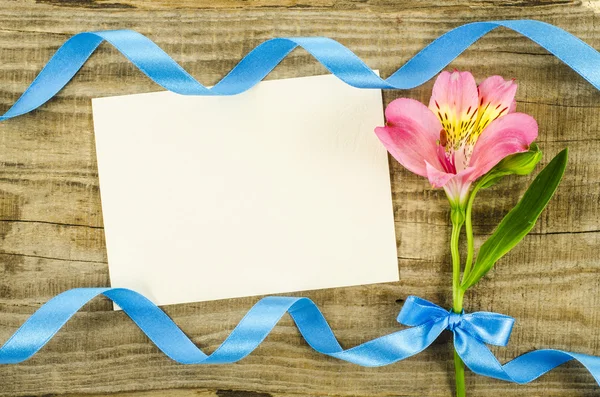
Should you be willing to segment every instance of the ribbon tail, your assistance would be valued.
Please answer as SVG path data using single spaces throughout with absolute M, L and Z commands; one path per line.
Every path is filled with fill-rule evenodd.
M 502 366 L 493 354 L 485 344 L 459 328 L 454 329 L 454 346 L 456 351 L 468 368 L 475 373 L 486 376 L 507 381 L 512 381 L 511 377 L 506 373 Z
M 590 373 L 600 386 L 600 358 L 583 354 L 567 352 L 553 349 L 543 349 L 526 353 L 502 365 L 485 344 L 462 330 L 458 329 L 455 332 L 455 349 L 467 367 L 472 371 L 477 374 L 515 383 L 522 384 L 529 383 L 555 368 L 569 361 L 574 359 L 581 363 Z
M 320 353 L 359 365 L 368 367 L 385 366 L 410 357 L 420 352 L 426 348 L 439 336 L 446 326 L 442 317 L 424 323 L 420 325 L 386 335 L 364 343 L 355 347 L 345 350 L 339 345 L 328 324 L 320 311 L 312 301 L 307 300 L 293 307 L 289 312 L 307 343 L 315 350 Z
M 526 353 L 510 361 L 503 366 L 504 371 L 517 383 L 522 384 L 528 383 L 536 379 L 547 372 L 564 363 L 574 359 L 582 364 L 590 373 L 594 378 L 598 385 L 600 385 L 600 357 L 596 357 L 578 353 L 567 352 L 553 349 L 543 349 Z
M 42 348 L 76 312 L 101 293 L 118 305 L 161 351 L 173 360 L 183 364 L 222 364 L 236 362 L 247 356 L 262 343 L 286 312 L 290 314 L 306 342 L 317 352 L 363 366 L 378 366 L 387 365 L 417 354 L 433 342 L 446 326 L 443 318 L 435 318 L 418 326 L 399 331 L 370 341 L 347 350 L 341 347 L 324 317 L 316 305 L 309 298 L 279 297 L 265 297 L 254 305 L 220 346 L 210 355 L 203 353 L 164 312 L 141 294 L 124 288 L 80 288 L 67 291 L 54 297 L 33 314 L 0 349 L 0 364 L 13 364 L 27 360 Z
M 381 337 L 344 351 L 334 354 L 330 354 L 331 356 L 366 367 L 385 366 L 403 360 L 419 353 L 428 347 L 441 333 L 447 327 L 442 320 L 435 322 L 430 322 L 417 327 L 410 328 Z
M 108 290 L 108 288 L 82 288 L 78 289 L 73 289 L 62 293 L 54 297 L 35 312 L 27 320 L 7 341 L 0 349 L 0 364 L 14 364 L 19 363 L 28 359 L 40 350 L 64 325 L 67 321 L 89 301 Z
M 475 22 L 460 26 L 440 36 L 411 59 L 387 79 L 380 78 L 362 60 L 346 47 L 334 40 L 324 37 L 277 38 L 262 43 L 241 60 L 231 71 L 212 88 L 205 87 L 186 71 L 154 42 L 139 33 L 129 30 L 121 30 L 79 33 L 68 40 L 60 47 L 32 83 L 10 109 L 0 117 L 0 121 L 21 115 L 39 107 L 59 92 L 80 69 L 100 44 L 106 40 L 120 52 L 137 68 L 162 87 L 173 92 L 186 95 L 230 95 L 242 93 L 257 84 L 295 48 L 302 47 L 339 79 L 354 87 L 376 89 L 411 89 L 428 81 L 482 36 L 499 27 L 508 28 L 528 38 L 553 54 L 598 89 L 600 89 L 600 74 L 597 69 L 600 64 L 600 53 L 573 35 L 555 26 L 543 22 L 531 20 Z
M 41 106 L 58 93 L 75 75 L 97 48 L 102 43 L 103 39 L 91 33 L 79 33 L 66 41 L 55 53 L 29 86 L 18 99 L 4 114 L 0 116 L 0 121 L 2 121 L 25 114 Z

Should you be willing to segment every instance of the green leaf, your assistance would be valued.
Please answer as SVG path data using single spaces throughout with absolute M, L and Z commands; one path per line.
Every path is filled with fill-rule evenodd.
M 482 246 L 478 254 L 473 268 L 462 283 L 461 288 L 465 290 L 475 284 L 490 270 L 498 260 L 513 248 L 531 231 L 540 215 L 554 194 L 565 171 L 568 157 L 568 150 L 564 149 L 540 172 L 519 202 L 504 218 L 494 232 Z
M 509 175 L 526 175 L 530 174 L 541 159 L 542 153 L 536 143 L 532 143 L 528 151 L 526 152 L 518 153 L 508 156 L 502 160 L 495 166 L 480 180 L 479 187 L 484 189 L 490 187 L 499 181 L 503 177 Z

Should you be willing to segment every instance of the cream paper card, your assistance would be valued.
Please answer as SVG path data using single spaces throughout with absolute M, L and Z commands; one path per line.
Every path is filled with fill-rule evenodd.
M 351 88 L 331 75 L 262 82 L 247 92 L 233 97 L 193 97 L 161 92 L 94 99 L 92 103 L 101 194 L 111 286 L 132 288 L 160 305 L 386 282 L 398 281 L 397 256 L 387 155 L 373 132 L 374 127 L 384 124 L 381 91 Z

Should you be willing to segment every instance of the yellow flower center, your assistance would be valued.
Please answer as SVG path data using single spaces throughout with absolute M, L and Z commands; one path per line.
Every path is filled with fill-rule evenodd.
M 438 143 L 445 148 L 446 152 L 450 154 L 461 149 L 465 150 L 466 158 L 470 155 L 475 144 L 485 128 L 494 120 L 508 112 L 508 107 L 502 107 L 502 103 L 494 104 L 488 101 L 485 104 L 482 98 L 478 107 L 470 107 L 460 112 L 449 104 L 440 104 L 435 100 L 436 113 L 443 127 L 440 133 L 440 138 Z

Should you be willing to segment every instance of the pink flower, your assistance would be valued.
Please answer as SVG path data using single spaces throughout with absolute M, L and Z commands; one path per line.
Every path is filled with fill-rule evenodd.
M 386 126 L 376 128 L 375 132 L 392 156 L 411 172 L 428 178 L 433 187 L 443 187 L 452 203 L 465 205 L 472 182 L 485 174 L 503 158 L 514 153 L 527 151 L 530 145 L 537 137 L 538 129 L 536 121 L 529 115 L 515 112 L 516 104 L 514 97 L 518 86 L 512 81 L 506 81 L 500 76 L 489 77 L 478 86 L 470 72 L 441 72 L 436 81 L 428 107 L 417 101 L 406 98 L 395 99 L 385 110 Z

